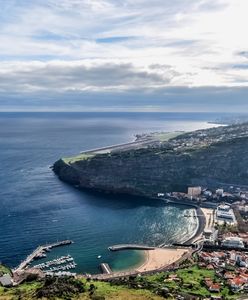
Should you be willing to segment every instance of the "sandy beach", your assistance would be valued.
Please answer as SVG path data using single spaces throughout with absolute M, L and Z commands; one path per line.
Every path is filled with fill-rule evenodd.
M 143 272 L 155 270 L 165 267 L 179 260 L 184 254 L 189 253 L 189 249 L 183 248 L 157 248 L 153 250 L 147 250 L 145 251 L 146 255 L 146 260 L 143 265 L 142 265 L 138 268 L 137 269 L 138 272 Z

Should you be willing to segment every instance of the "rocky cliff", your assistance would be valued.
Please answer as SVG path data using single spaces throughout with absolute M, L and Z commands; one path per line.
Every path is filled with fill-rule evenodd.
M 159 192 L 184 191 L 188 185 L 197 184 L 224 183 L 231 184 L 248 184 L 248 123 L 236 125 L 202 130 L 183 134 L 165 141 L 150 142 L 151 144 L 143 148 L 114 151 L 102 154 L 91 153 L 87 153 L 76 159 L 60 159 L 54 165 L 54 170 L 61 180 L 83 188 L 122 193 L 151 196 L 155 195 Z

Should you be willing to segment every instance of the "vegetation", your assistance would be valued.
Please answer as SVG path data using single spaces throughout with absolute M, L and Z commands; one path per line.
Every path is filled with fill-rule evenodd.
M 248 223 L 245 222 L 245 221 L 241 215 L 238 209 L 234 208 L 234 213 L 238 224 L 238 228 L 239 232 L 243 233 L 247 233 L 248 231 Z
M 7 273 L 10 274 L 11 272 L 11 270 L 7 267 L 3 265 L 0 264 L 0 276 L 2 276 L 2 275 Z
M 122 300 L 126 299 L 135 300 L 148 300 L 175 299 L 179 295 L 183 296 L 185 300 L 195 297 L 198 299 L 209 298 L 212 296 L 222 296 L 223 299 L 235 299 L 239 296 L 237 294 L 233 295 L 228 286 L 226 286 L 222 277 L 218 277 L 213 270 L 208 270 L 195 266 L 178 270 L 172 273 L 165 272 L 152 275 L 140 276 L 131 276 L 127 278 L 114 279 L 110 282 L 93 281 L 84 279 L 75 279 L 66 277 L 60 278 L 47 278 L 42 281 L 36 281 L 20 285 L 19 287 L 6 289 L 0 287 L 0 300 L 11 300 L 52 299 L 56 300 L 63 299 L 102 300 Z M 219 293 L 210 292 L 205 284 L 205 278 L 211 279 L 214 283 L 219 283 L 221 288 Z
M 219 233 L 219 235 L 222 235 L 229 232 L 234 233 L 238 233 L 239 231 L 237 225 L 235 225 L 229 224 L 225 222 L 222 224 L 216 224 L 216 229 L 218 229 Z
M 153 275 L 143 276 L 126 279 L 126 278 L 114 281 L 112 284 L 118 285 L 124 285 L 130 288 L 135 289 L 148 290 L 155 294 L 165 298 L 173 298 L 178 294 L 183 296 L 187 299 L 192 297 L 203 298 L 214 296 L 221 296 L 225 299 L 235 299 L 237 296 L 233 294 L 222 279 L 222 278 L 216 276 L 214 270 L 208 270 L 201 268 L 197 266 L 187 268 L 178 270 L 173 273 L 160 273 Z M 205 284 L 205 279 L 207 278 L 211 279 L 215 283 L 219 283 L 221 288 L 219 293 L 214 292 L 210 292 Z
M 67 300 L 71 299 L 84 300 L 124 300 L 128 299 L 133 300 L 161 300 L 161 296 L 155 295 L 149 291 L 142 291 L 128 288 L 123 286 L 113 285 L 109 283 L 94 281 L 81 280 L 66 277 L 62 278 L 48 278 L 43 281 L 37 281 L 30 283 L 25 283 L 15 288 L 0 288 L 0 300 L 40 300 L 51 299 L 55 300 L 63 299 Z
M 185 132 L 176 131 L 174 132 L 168 132 L 154 133 L 153 136 L 154 137 L 160 141 L 163 142 L 167 141 L 180 135 L 184 133 Z
M 77 162 L 77 161 L 86 160 L 90 158 L 94 157 L 94 154 L 89 154 L 83 153 L 81 154 L 80 154 L 76 156 L 64 158 L 63 157 L 63 161 L 67 164 L 69 164 Z
M 248 185 L 248 178 L 244 172 L 248 167 L 248 161 L 240 160 L 240 157 L 244 157 L 248 156 L 248 124 L 239 125 L 220 127 L 181 134 L 173 138 L 166 133 L 162 133 L 158 134 L 158 139 L 151 138 L 151 142 L 145 144 L 142 148 L 133 147 L 128 147 L 118 151 L 113 151 L 110 156 L 109 153 L 97 153 L 92 156 L 88 153 L 79 155 L 75 157 L 57 161 L 53 167 L 54 171 L 59 177 L 63 181 L 85 188 L 118 193 L 125 193 L 143 196 L 153 197 L 160 192 L 186 191 L 189 185 L 196 185 L 208 186 L 209 181 L 213 187 L 219 185 L 220 180 L 224 183 L 244 185 Z

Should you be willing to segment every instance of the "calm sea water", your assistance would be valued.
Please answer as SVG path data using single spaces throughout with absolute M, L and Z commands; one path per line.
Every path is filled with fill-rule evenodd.
M 194 219 L 184 218 L 185 210 L 190 211 L 190 209 L 148 200 L 126 196 L 110 196 L 94 193 L 82 192 L 58 180 L 49 167 L 60 157 L 76 154 L 83 150 L 132 140 L 135 133 L 155 131 L 191 130 L 210 127 L 207 121 L 214 120 L 216 116 L 212 114 L 136 113 L 0 113 L 0 152 L 1 156 L 0 189 L 0 261 L 14 267 L 38 245 L 64 239 L 71 239 L 76 242 L 72 245 L 53 250 L 49 255 L 48 259 L 70 253 L 78 264 L 77 271 L 97 273 L 100 261 L 108 262 L 115 269 L 124 269 L 140 262 L 142 258 L 139 252 L 131 251 L 112 253 L 107 250 L 108 246 L 121 243 L 142 243 L 152 245 L 157 245 L 174 241 L 180 241 L 190 236 L 197 226 Z M 102 259 L 98 260 L 97 255 L 102 255 Z

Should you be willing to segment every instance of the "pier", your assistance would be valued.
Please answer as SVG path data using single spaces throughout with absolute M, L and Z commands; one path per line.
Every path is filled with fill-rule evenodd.
M 114 245 L 107 248 L 111 251 L 130 250 L 153 250 L 156 248 L 154 247 L 147 246 L 143 245 L 131 244 L 122 244 L 118 245 Z
M 45 252 L 48 252 L 53 248 L 61 246 L 68 245 L 73 243 L 73 241 L 69 240 L 62 240 L 64 241 L 60 241 L 53 243 L 40 246 L 39 246 L 23 261 L 21 263 L 14 271 L 20 271 L 26 269 L 29 264 L 35 259 L 37 259 L 43 257 Z
M 100 266 L 101 269 L 103 274 L 112 274 L 113 273 L 110 267 L 107 263 L 101 263 Z

